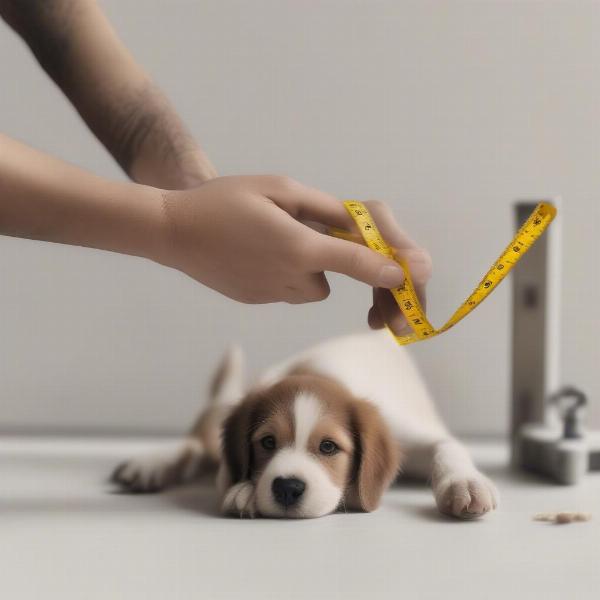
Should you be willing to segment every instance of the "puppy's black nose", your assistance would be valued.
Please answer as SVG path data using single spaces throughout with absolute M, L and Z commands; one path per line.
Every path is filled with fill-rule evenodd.
M 276 477 L 272 484 L 272 489 L 275 500 L 281 505 L 287 508 L 297 503 L 304 492 L 306 487 L 304 482 L 295 478 L 290 478 Z

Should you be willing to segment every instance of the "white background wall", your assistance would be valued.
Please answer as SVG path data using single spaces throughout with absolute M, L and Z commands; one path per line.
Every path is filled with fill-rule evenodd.
M 161 0 L 103 0 L 102 5 L 133 52 L 171 98 L 223 174 L 281 172 L 344 197 L 385 199 L 392 204 L 400 221 L 433 255 L 435 270 L 429 293 L 429 314 L 440 325 L 473 286 L 512 234 L 511 202 L 518 197 L 564 196 L 565 276 L 563 286 L 563 380 L 581 385 L 597 403 L 600 391 L 597 373 L 600 357 L 598 307 L 600 160 L 600 4 L 587 2 L 412 2 L 352 0 Z M 371 291 L 353 282 L 333 278 L 333 294 L 324 304 L 304 306 L 242 306 L 221 297 L 174 272 L 137 259 L 82 249 L 0 238 L 0 429 L 179 431 L 188 426 L 199 405 L 208 375 L 229 340 L 240 340 L 249 351 L 254 369 L 323 337 L 363 327 Z M 449 421 L 458 432 L 505 433 L 508 421 L 509 285 L 505 285 L 473 315 L 446 336 L 413 348 Z M 9 29 L 0 26 L 0 130 L 106 177 L 121 178 L 119 171 Z M 593 419 L 600 425 L 600 411 L 596 405 Z

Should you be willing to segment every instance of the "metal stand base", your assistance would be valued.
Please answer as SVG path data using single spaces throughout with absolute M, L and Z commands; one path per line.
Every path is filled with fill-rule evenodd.
M 536 424 L 523 425 L 516 438 L 514 449 L 516 454 L 515 459 L 522 468 L 550 477 L 560 484 L 571 485 L 579 483 L 585 474 L 590 471 L 600 471 L 600 431 L 585 432 L 580 438 L 563 438 L 560 428 L 552 428 Z

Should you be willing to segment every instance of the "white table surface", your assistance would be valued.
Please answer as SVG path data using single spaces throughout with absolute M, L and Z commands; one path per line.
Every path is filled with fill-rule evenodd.
M 428 486 L 409 482 L 396 486 L 386 494 L 382 507 L 373 514 L 339 514 L 308 521 L 244 520 L 220 517 L 215 510 L 215 495 L 210 485 L 201 485 L 161 495 L 129 496 L 112 493 L 104 478 L 119 459 L 173 441 L 7 437 L 0 440 L 0 598 L 16 600 L 226 599 L 411 599 L 583 599 L 600 598 L 600 473 L 592 475 L 579 487 L 561 487 L 525 474 L 513 473 L 506 468 L 508 449 L 501 443 L 470 444 L 480 465 L 498 484 L 502 502 L 498 512 L 476 522 L 458 522 L 438 516 Z M 593 521 L 562 526 L 531 521 L 536 512 L 578 509 L 594 513 Z

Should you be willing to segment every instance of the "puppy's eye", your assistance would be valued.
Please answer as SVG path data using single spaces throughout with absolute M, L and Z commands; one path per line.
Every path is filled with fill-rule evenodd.
M 276 447 L 276 441 L 274 436 L 268 435 L 259 440 L 262 446 L 265 450 L 274 450 Z
M 319 449 L 322 454 L 328 455 L 332 455 L 338 452 L 339 448 L 333 441 L 325 439 L 320 444 Z

